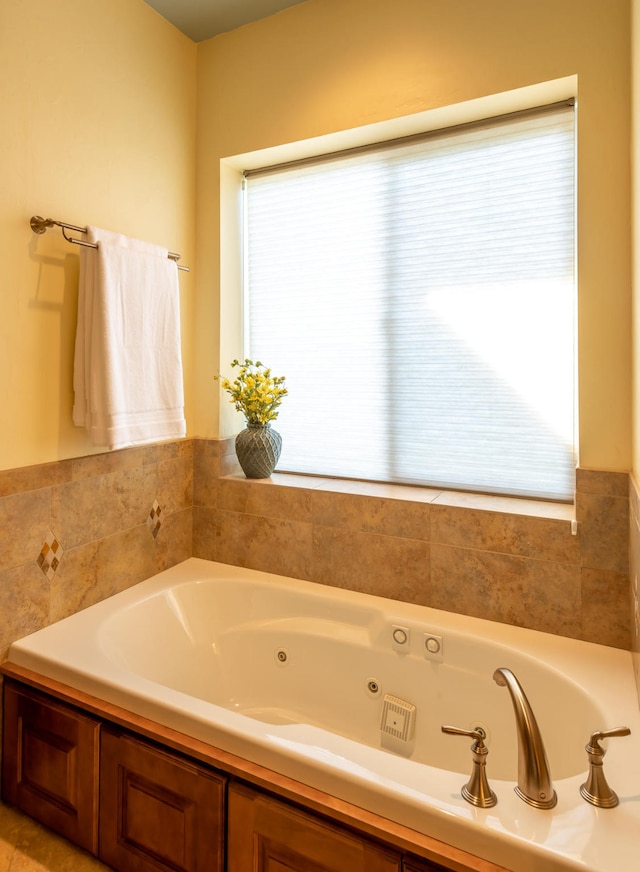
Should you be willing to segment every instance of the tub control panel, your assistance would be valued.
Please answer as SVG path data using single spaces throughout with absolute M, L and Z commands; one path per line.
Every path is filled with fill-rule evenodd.
M 419 631 L 413 630 L 413 645 L 412 644 L 412 631 L 408 626 L 393 624 L 390 629 L 391 643 L 392 648 L 402 654 L 409 654 L 414 647 L 414 653 L 419 653 L 429 660 L 441 661 L 443 657 L 443 636 L 435 632 L 425 631 L 422 627 Z

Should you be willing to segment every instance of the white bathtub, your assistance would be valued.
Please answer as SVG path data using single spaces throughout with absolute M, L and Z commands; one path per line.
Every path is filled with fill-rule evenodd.
M 193 558 L 128 590 L 11 645 L 9 660 L 270 768 L 518 872 L 577 869 L 598 872 L 637 872 L 640 853 L 640 719 L 630 654 L 623 651 Z M 515 796 L 517 753 L 515 720 L 509 692 L 491 679 L 497 667 L 509 667 L 521 681 L 542 731 L 558 801 L 554 810 L 534 809 Z M 592 731 L 630 726 L 631 736 L 609 740 L 604 773 L 621 800 L 615 809 L 595 809 L 578 793 L 587 771 L 586 745 Z M 478 809 L 463 800 L 460 791 L 471 773 L 471 739 L 442 734 L 442 723 L 469 729 L 481 724 L 488 733 L 487 775 L 499 802 L 491 809 Z M 381 747 L 381 714 L 387 693 L 416 706 L 414 739 L 394 752 Z M 427 637 L 440 637 L 441 650 L 431 655 L 424 645 Z M 394 643 L 395 627 L 408 631 L 408 643 Z

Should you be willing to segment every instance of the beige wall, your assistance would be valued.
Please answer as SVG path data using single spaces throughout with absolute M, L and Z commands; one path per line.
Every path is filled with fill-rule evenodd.
M 633 449 L 632 470 L 637 479 L 640 475 L 640 342 L 638 338 L 640 334 L 640 0 L 633 0 L 632 11 L 632 141 L 632 162 L 633 172 L 632 179 L 633 209 L 632 232 L 633 303 L 632 335 L 634 339 L 633 348 L 632 382 L 633 404 Z
M 64 241 L 58 228 L 38 238 L 29 230 L 29 219 L 34 213 L 80 225 L 93 224 L 137 236 L 182 253 L 184 264 L 194 263 L 195 129 L 195 68 L 197 47 L 140 0 L 2 0 L 0 7 L 0 179 L 0 246 L 3 273 L 0 333 L 0 470 L 86 454 L 93 450 L 83 432 L 71 424 L 73 347 L 77 296 L 78 248 Z M 187 339 L 190 329 L 194 274 L 181 273 L 183 336 Z M 190 342 L 184 341 L 188 417 L 192 407 Z
M 579 104 L 579 298 L 580 462 L 583 467 L 628 471 L 631 461 L 630 252 L 629 142 L 630 108 L 630 0 L 540 0 L 534 3 L 514 3 L 510 0 L 450 0 L 446 3 L 427 0 L 397 0 L 393 3 L 364 0 L 310 0 L 304 5 L 200 44 L 198 58 L 198 312 L 203 315 L 196 329 L 195 435 L 226 434 L 233 423 L 224 418 L 220 428 L 216 392 L 211 390 L 210 374 L 242 351 L 235 330 L 236 314 L 229 310 L 226 282 L 220 297 L 219 235 L 234 231 L 219 215 L 220 159 L 239 154 L 462 102 L 569 76 L 577 76 Z M 223 352 L 211 338 L 211 324 L 218 325 L 222 311 Z
M 28 3 L 5 1 L 0 8 L 0 102 L 2 106 L 0 230 L 4 275 L 3 317 L 0 323 L 0 468 L 6 469 L 90 453 L 92 447 L 71 422 L 71 377 L 79 253 L 54 230 L 39 238 L 30 232 L 27 220 L 35 212 L 79 224 L 94 223 L 170 246 L 196 269 L 181 276 L 188 432 L 192 437 L 220 434 L 218 394 L 211 376 L 238 348 L 233 310 L 219 292 L 219 158 L 420 112 L 566 76 L 577 76 L 579 93 L 580 463 L 585 467 L 625 470 L 631 468 L 630 215 L 628 147 L 630 118 L 629 0 L 545 0 L 519 5 L 506 0 L 432 2 L 428 0 L 398 0 L 393 4 L 363 0 L 314 0 L 196 46 L 140 0 L 34 0 Z M 198 157 L 195 165 L 196 83 L 198 88 Z M 234 227 L 227 220 L 222 235 L 233 236 Z M 223 310 L 223 346 L 218 340 Z

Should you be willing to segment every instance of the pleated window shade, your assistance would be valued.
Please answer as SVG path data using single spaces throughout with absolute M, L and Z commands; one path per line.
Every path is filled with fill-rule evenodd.
M 575 468 L 575 155 L 573 106 L 566 104 L 352 152 L 247 175 L 245 190 L 246 224 L 245 352 L 287 378 L 288 392 L 274 426 L 284 437 L 279 470 L 293 472 L 568 500 L 573 499 Z

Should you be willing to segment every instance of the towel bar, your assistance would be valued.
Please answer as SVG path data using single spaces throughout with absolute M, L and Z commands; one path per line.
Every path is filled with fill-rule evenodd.
M 64 237 L 68 242 L 86 247 L 97 248 L 97 244 L 78 239 L 68 236 L 65 230 L 70 230 L 81 233 L 86 233 L 86 227 L 82 227 L 64 222 L 38 216 L 32 216 L 30 220 L 30 226 L 33 232 L 37 234 L 44 234 L 48 228 L 55 226 L 60 226 Z M 181 255 L 173 252 L 168 252 L 168 257 L 176 262 L 180 259 Z M 184 271 L 190 271 L 189 267 L 178 264 L 178 269 Z

